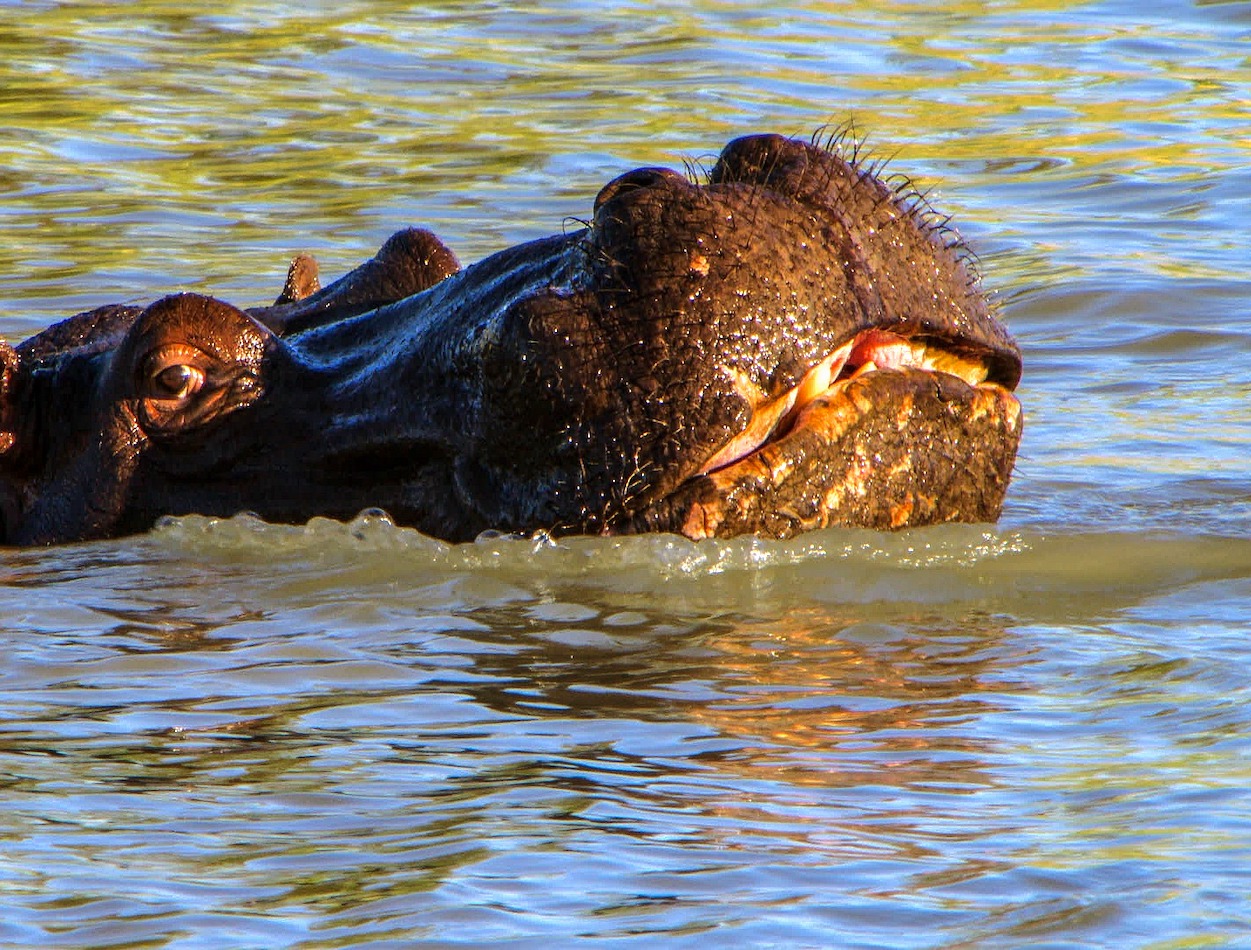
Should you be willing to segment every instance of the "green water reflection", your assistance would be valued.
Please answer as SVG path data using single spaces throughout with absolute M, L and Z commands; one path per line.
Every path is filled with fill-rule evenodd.
M 964 221 L 1017 234 L 1025 252 L 1060 209 L 1029 208 L 1021 190 L 1044 179 L 1071 196 L 1081 214 L 1116 221 L 1148 199 L 1152 180 L 1203 187 L 1214 167 L 1248 162 L 1247 54 L 1239 44 L 1208 35 L 1201 15 L 1135 23 L 1099 17 L 1080 3 L 934 4 L 812 3 L 767 13 L 737 3 L 555 5 L 524 11 L 483 4 L 216 5 L 212 11 L 179 3 L 25 5 L 0 9 L 1 104 L 5 117 L 0 146 L 7 239 L 0 251 L 9 310 L 46 318 L 63 312 L 67 301 L 116 299 L 182 286 L 266 296 L 286 254 L 297 248 L 319 249 L 344 268 L 402 222 L 430 223 L 471 259 L 512 241 L 553 230 L 566 215 L 585 215 L 597 185 L 628 166 L 709 157 L 727 137 L 761 125 L 804 135 L 823 123 L 853 121 L 905 170 L 959 180 L 959 193 L 943 199 Z M 1097 253 L 1139 266 L 1210 272 L 1237 251 L 1179 259 L 1157 222 L 1181 234 L 1211 222 L 1212 207 L 1176 207 L 1158 187 L 1151 234 L 1137 237 L 1110 224 Z M 1052 237 L 1040 266 L 1063 269 L 1093 235 Z
M 419 223 L 439 231 L 467 262 L 585 215 L 599 186 L 630 166 L 706 164 L 728 137 L 761 128 L 799 134 L 852 121 L 871 152 L 927 186 L 979 251 L 987 283 L 1025 348 L 1026 439 L 1002 526 L 882 538 L 834 532 L 784 545 L 582 540 L 557 548 L 500 540 L 456 549 L 375 523 L 285 528 L 184 519 L 146 538 L 48 551 L 0 552 L 0 943 L 28 946 L 344 946 L 374 942 L 613 939 L 881 946 L 1236 946 L 1247 942 L 1248 716 L 1251 329 L 1245 273 L 1251 211 L 1251 20 L 1246 3 L 1128 2 L 635 2 L 515 7 L 491 3 L 0 3 L 0 334 L 15 340 L 85 307 L 195 288 L 246 303 L 273 299 L 292 251 L 314 250 L 330 277 L 368 256 L 393 229 Z

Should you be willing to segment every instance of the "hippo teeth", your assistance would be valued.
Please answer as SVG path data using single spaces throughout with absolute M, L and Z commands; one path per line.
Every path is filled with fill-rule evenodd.
M 958 354 L 918 339 L 911 339 L 888 331 L 872 329 L 863 332 L 830 354 L 809 370 L 796 386 L 779 396 L 758 404 L 747 427 L 706 461 L 696 474 L 706 475 L 742 460 L 775 438 L 785 435 L 802 422 L 805 411 L 814 401 L 847 380 L 873 371 L 912 368 L 954 375 L 974 387 L 985 382 L 990 372 L 984 361 Z
M 847 364 L 855 372 L 866 371 L 871 363 L 875 369 L 893 369 L 916 368 L 932 372 L 942 372 L 956 376 L 973 387 L 986 381 L 990 372 L 984 361 L 959 354 L 919 339 L 907 338 L 891 332 L 879 330 L 869 330 L 861 333 L 855 338 Z

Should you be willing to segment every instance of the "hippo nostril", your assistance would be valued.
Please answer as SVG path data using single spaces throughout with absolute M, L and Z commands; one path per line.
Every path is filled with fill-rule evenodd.
M 594 202 L 594 211 L 598 212 L 604 204 L 628 192 L 655 187 L 663 184 L 676 182 L 685 186 L 690 184 L 686 178 L 671 169 L 660 167 L 645 167 L 628 172 L 611 181 L 601 189 Z

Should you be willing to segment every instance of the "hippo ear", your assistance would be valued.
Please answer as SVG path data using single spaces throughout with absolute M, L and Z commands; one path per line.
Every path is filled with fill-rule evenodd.
M 292 261 L 286 288 L 273 306 L 252 308 L 246 311 L 278 334 L 288 336 L 360 314 L 403 299 L 426 289 L 461 270 L 454 253 L 429 230 L 410 228 L 393 234 L 374 257 L 324 288 L 318 288 L 315 262 L 305 254 Z
M 272 306 L 276 307 L 300 301 L 320 291 L 319 267 L 315 258 L 307 254 L 298 254 L 290 263 L 286 280 L 283 289 Z

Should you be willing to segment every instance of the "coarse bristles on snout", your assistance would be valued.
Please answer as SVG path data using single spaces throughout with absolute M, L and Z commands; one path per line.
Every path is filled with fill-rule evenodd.
M 602 533 L 673 531 L 697 537 L 755 533 L 778 537 L 837 523 L 882 528 L 997 518 L 1020 436 L 1019 349 L 988 307 L 964 248 L 916 196 L 879 179 L 852 151 L 767 134 L 731 141 L 702 181 L 659 167 L 627 172 L 599 191 L 587 227 L 509 248 L 465 269 L 430 232 L 410 229 L 394 236 L 372 260 L 322 289 L 312 259 L 298 256 L 275 303 L 245 310 L 196 294 L 171 295 L 145 308 L 117 305 L 78 315 L 0 354 L 0 510 L 4 543 L 30 544 L 112 536 L 145 529 L 163 514 L 255 512 L 270 520 L 300 522 L 317 515 L 348 519 L 364 508 L 385 508 L 398 522 L 456 541 L 486 530 Z

